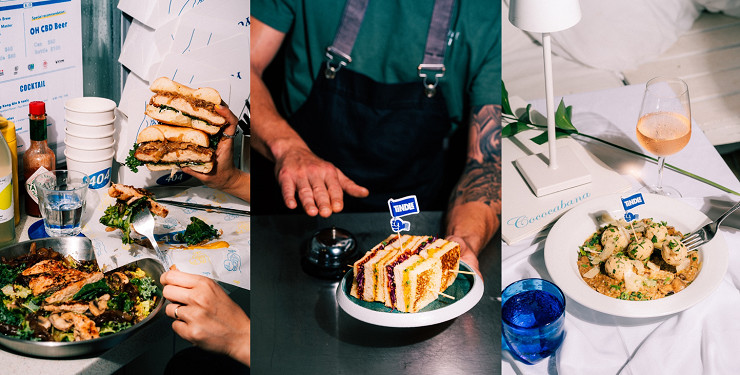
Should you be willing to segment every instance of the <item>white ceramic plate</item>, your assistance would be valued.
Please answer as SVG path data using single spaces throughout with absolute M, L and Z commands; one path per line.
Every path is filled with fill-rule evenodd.
M 696 280 L 685 289 L 673 295 L 650 301 L 626 301 L 602 295 L 589 287 L 579 274 L 577 263 L 579 246 L 599 228 L 595 218 L 600 212 L 607 211 L 615 218 L 621 217 L 624 213 L 619 195 L 610 195 L 585 202 L 569 211 L 559 219 L 550 231 L 545 244 L 545 263 L 552 280 L 571 298 L 580 304 L 597 311 L 616 316 L 636 318 L 658 317 L 680 312 L 692 306 L 713 293 L 722 281 L 728 265 L 728 248 L 720 234 L 698 250 L 702 266 Z M 652 218 L 656 221 L 664 221 L 686 235 L 711 221 L 706 215 L 678 200 L 651 194 L 642 194 L 646 203 L 629 211 L 638 214 L 640 219 Z
M 453 284 L 444 293 L 454 296 L 456 300 L 450 300 L 441 296 L 418 312 L 414 313 L 405 313 L 393 311 L 380 302 L 368 302 L 360 300 L 349 295 L 354 271 L 350 271 L 345 274 L 337 288 L 336 297 L 341 308 L 351 316 L 359 320 L 375 325 L 389 327 L 417 327 L 433 325 L 453 319 L 463 314 L 476 305 L 482 296 L 484 288 L 482 280 L 478 274 L 471 275 L 459 274 Z M 465 271 L 472 271 L 468 265 L 461 261 L 459 269 Z

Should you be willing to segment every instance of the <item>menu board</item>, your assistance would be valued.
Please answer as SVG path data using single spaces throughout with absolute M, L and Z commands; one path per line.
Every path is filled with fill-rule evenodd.
M 40 1 L 0 0 L 0 114 L 15 123 L 18 140 L 18 153 L 27 149 L 29 142 L 28 104 L 32 101 L 45 101 L 49 127 L 47 131 L 50 146 L 56 151 L 58 161 L 63 159 L 64 135 L 64 103 L 67 99 L 83 96 L 82 71 L 81 0 L 52 0 Z

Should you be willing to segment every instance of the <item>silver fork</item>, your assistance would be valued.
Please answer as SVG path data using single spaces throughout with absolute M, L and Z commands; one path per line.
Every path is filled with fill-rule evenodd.
M 160 249 L 155 239 L 153 232 L 155 223 L 152 215 L 149 210 L 142 210 L 135 214 L 132 223 L 134 229 L 139 233 L 145 236 L 151 243 L 156 253 L 157 257 L 164 267 L 165 271 L 169 270 L 171 264 L 169 260 Z
M 714 221 L 707 224 L 692 233 L 686 235 L 682 238 L 682 242 L 690 252 L 707 243 L 713 239 L 722 221 L 740 207 L 740 202 L 738 202 Z

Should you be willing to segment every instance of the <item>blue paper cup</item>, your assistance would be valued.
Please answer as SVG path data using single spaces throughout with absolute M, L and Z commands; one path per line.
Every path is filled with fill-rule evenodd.
M 547 280 L 532 278 L 517 281 L 506 287 L 502 293 L 502 342 L 504 347 L 517 359 L 527 364 L 533 364 L 553 354 L 560 347 L 564 336 L 563 325 L 565 313 L 565 299 L 561 289 Z

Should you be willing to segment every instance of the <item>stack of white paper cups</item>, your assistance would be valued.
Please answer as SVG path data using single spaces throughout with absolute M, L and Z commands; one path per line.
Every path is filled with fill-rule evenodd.
M 81 97 L 68 100 L 65 104 L 65 120 L 66 124 L 65 153 L 67 164 L 67 169 L 82 172 L 90 176 L 90 189 L 104 189 L 110 185 L 111 170 L 114 153 L 114 128 L 115 116 L 114 111 L 116 104 L 112 100 L 95 97 Z

